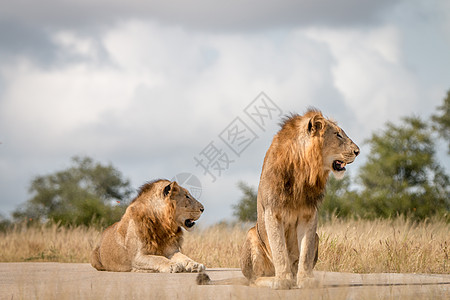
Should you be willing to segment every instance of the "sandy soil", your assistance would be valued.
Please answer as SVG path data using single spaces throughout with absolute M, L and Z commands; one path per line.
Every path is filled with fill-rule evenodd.
M 281 291 L 255 287 L 222 285 L 218 286 L 197 286 L 195 282 L 197 274 L 193 273 L 166 274 L 154 273 L 125 273 L 103 272 L 96 271 L 88 264 L 48 263 L 0 263 L 0 299 L 181 299 L 450 299 L 450 275 L 390 274 L 360 274 L 325 272 L 315 272 L 315 277 L 321 282 L 321 286 L 316 288 L 288 290 Z M 207 274 L 214 280 L 229 278 L 243 277 L 239 269 L 208 269 Z

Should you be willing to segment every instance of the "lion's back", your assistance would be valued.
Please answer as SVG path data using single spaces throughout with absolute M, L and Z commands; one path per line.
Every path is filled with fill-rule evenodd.
M 124 239 L 120 236 L 118 231 L 120 223 L 120 221 L 108 227 L 103 233 L 101 240 L 99 245 L 93 250 L 91 258 L 91 265 L 98 270 L 115 271 L 131 271 L 131 262 L 129 258 L 129 254 L 124 243 Z

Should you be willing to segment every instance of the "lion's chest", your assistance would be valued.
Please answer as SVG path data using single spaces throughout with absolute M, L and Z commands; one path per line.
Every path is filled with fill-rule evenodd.
M 159 255 L 163 256 L 168 257 L 172 256 L 175 252 L 179 250 L 182 239 L 181 234 L 168 232 L 155 232 L 155 228 L 151 228 L 143 233 L 139 234 L 140 247 L 145 254 L 152 255 Z

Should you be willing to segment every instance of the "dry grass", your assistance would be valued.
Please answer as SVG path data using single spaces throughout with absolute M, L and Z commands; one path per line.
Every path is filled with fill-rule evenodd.
M 444 274 L 449 273 L 449 248 L 450 225 L 442 221 L 435 221 L 416 223 L 401 218 L 393 220 L 379 220 L 369 221 L 365 220 L 351 221 L 345 221 L 334 219 L 319 228 L 320 243 L 319 254 L 319 261 L 315 269 L 330 271 L 364 273 L 386 272 L 401 273 L 435 273 Z
M 228 226 L 224 224 L 219 224 L 205 229 L 201 229 L 186 236 L 182 251 L 188 256 L 197 261 L 201 262 L 209 267 L 228 267 L 239 268 L 239 258 L 240 250 L 245 238 L 247 230 L 251 226 L 234 225 L 236 226 Z
M 100 233 L 97 229 L 84 227 L 75 227 L 73 228 L 63 227 L 53 224 L 53 225 L 29 227 L 25 226 L 17 226 L 9 231 L 0 233 L 0 262 L 44 261 L 51 262 L 89 262 L 90 252 L 100 237 Z
M 440 221 L 414 223 L 400 218 L 395 220 L 355 221 L 343 221 L 335 218 L 319 227 L 320 244 L 319 261 L 315 269 L 329 271 L 367 273 L 378 272 L 431 273 L 449 274 L 448 242 L 450 225 Z M 101 236 L 97 229 L 84 227 L 68 228 L 51 225 L 49 226 L 33 227 L 19 226 L 5 233 L 0 233 L 0 262 L 20 261 L 88 262 L 91 250 Z M 239 254 L 248 226 L 234 225 L 236 226 L 217 225 L 186 234 L 183 249 L 185 254 L 209 267 L 239 267 Z

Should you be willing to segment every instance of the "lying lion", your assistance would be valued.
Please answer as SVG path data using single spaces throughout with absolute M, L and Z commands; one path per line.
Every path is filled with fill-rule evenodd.
M 280 130 L 274 138 L 265 156 L 257 196 L 257 224 L 248 231 L 246 239 L 242 248 L 240 266 L 248 284 L 283 289 L 306 286 L 314 283 L 312 270 L 317 260 L 319 239 L 316 233 L 317 223 L 317 210 L 324 196 L 327 179 L 331 172 L 338 178 L 342 178 L 346 169 L 346 165 L 352 163 L 359 152 L 359 148 L 334 121 L 324 118 L 320 111 L 312 109 L 302 116 L 294 115 L 285 119 Z M 230 284 L 234 281 L 211 282 L 206 274 L 199 274 L 197 284 Z
M 164 180 L 159 180 L 142 185 L 138 195 L 129 206 L 120 221 L 112 225 L 105 230 L 97 247 L 93 250 L 91 258 L 91 265 L 99 271 L 138 272 L 162 272 L 166 273 L 185 272 L 199 272 L 205 269 L 204 265 L 196 262 L 184 255 L 180 251 L 183 233 L 181 227 L 190 230 L 204 210 L 202 204 L 193 198 L 187 190 L 181 187 L 177 183 Z

